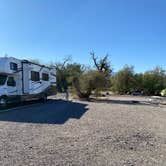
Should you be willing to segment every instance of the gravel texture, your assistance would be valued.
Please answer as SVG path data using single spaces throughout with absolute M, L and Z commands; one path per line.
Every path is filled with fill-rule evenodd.
M 56 100 L 52 99 L 45 104 L 38 104 L 24 108 L 19 108 L 6 112 L 0 113 L 0 166 L 32 166 L 79 165 L 93 165 L 101 166 L 105 165 L 118 166 L 166 166 L 166 106 L 149 102 L 148 98 L 143 97 L 113 96 L 90 102 L 70 101 Z

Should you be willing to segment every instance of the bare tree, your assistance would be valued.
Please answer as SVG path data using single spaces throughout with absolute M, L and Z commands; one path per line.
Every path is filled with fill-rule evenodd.
M 99 72 L 110 73 L 112 72 L 109 59 L 108 60 L 109 56 L 107 53 L 103 58 L 102 58 L 98 60 L 98 59 L 93 51 L 92 53 L 91 51 L 90 55 L 92 56 L 92 60 L 93 60 L 95 66 Z
M 65 58 L 64 57 L 63 62 L 59 63 L 55 63 L 56 72 L 57 78 L 57 87 L 58 91 L 62 91 L 67 89 L 67 83 L 66 72 L 65 68 L 67 64 L 71 61 L 71 56 L 69 56 Z

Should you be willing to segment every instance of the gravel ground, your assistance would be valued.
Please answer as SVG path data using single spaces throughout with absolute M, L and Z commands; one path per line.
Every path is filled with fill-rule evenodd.
M 96 101 L 86 102 L 72 101 L 64 101 L 59 99 L 55 100 L 53 99 L 44 104 L 39 103 L 33 106 L 29 106 L 25 108 L 20 108 L 6 112 L 0 113 L 0 166 L 39 166 L 72 165 L 96 165 L 100 166 L 104 165 L 121 166 L 154 166 L 166 166 L 166 106 L 152 103 L 150 103 L 148 99 L 143 97 L 115 96 Z

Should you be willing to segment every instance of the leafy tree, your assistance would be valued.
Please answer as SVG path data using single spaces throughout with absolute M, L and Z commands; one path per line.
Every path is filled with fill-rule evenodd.
M 66 74 L 68 85 L 68 86 L 72 86 L 74 76 L 75 77 L 79 77 L 85 70 L 85 69 L 84 65 L 83 65 L 76 63 L 69 63 L 68 65 L 67 63 L 65 70 L 66 70 Z
M 120 94 L 125 94 L 130 92 L 134 90 L 139 90 L 144 92 L 144 94 L 149 95 L 160 95 L 162 89 L 163 90 L 166 86 L 165 87 L 166 78 L 165 71 L 161 68 L 160 67 L 156 67 L 154 70 L 145 72 L 144 74 L 140 73 L 138 74 L 134 74 L 134 69 L 135 68 L 126 66 L 127 67 L 125 67 L 117 73 L 116 74 L 112 79 L 112 90 Z
M 89 98 L 92 92 L 92 91 L 96 91 L 98 92 L 102 90 L 104 90 L 108 87 L 107 84 L 108 79 L 106 75 L 103 73 L 93 70 L 94 71 L 89 71 L 84 73 L 78 78 L 79 77 L 74 77 L 73 82 L 73 84 L 76 90 L 76 92 L 79 98 Z
M 144 75 L 142 73 L 138 73 L 134 75 L 133 89 L 133 90 L 137 90 L 142 91 L 144 90 L 143 79 Z
M 115 74 L 115 76 L 113 76 L 111 80 L 113 81 L 111 81 L 112 83 L 112 89 L 113 91 L 118 93 L 121 94 L 125 94 L 131 91 L 135 88 L 134 85 L 135 81 L 134 74 L 134 68 L 133 66 L 129 67 L 130 66 L 125 66 L 124 68 Z
M 66 90 L 68 86 L 67 82 L 67 78 L 66 65 L 71 61 L 71 57 L 68 57 L 64 59 L 63 62 L 52 64 L 50 65 L 55 65 L 56 69 L 57 83 L 57 89 L 60 93 L 61 92 Z
M 99 60 L 96 58 L 94 53 L 91 53 L 94 64 L 96 68 L 96 70 L 91 70 L 85 71 L 79 76 L 74 77 L 73 80 L 73 85 L 76 90 L 76 94 L 77 94 L 79 98 L 89 98 L 93 90 L 94 91 L 100 91 L 106 89 L 110 84 L 110 74 L 112 71 L 110 67 L 110 63 L 108 60 L 108 55 L 105 56 Z
M 72 86 L 73 81 L 73 77 L 76 77 L 80 75 L 80 73 L 81 75 L 84 69 L 83 66 L 77 63 L 71 63 L 70 60 L 71 60 L 70 58 L 66 58 L 62 63 L 56 63 L 56 67 L 57 71 L 56 76 L 57 74 L 57 87 L 58 91 L 62 92 L 63 91 L 67 90 L 69 86 Z
M 165 87 L 165 81 L 166 79 L 165 72 L 162 68 L 158 67 L 157 66 L 154 70 L 145 72 L 143 77 L 143 81 L 144 89 L 145 94 L 150 95 L 160 95 L 161 89 L 162 91 Z

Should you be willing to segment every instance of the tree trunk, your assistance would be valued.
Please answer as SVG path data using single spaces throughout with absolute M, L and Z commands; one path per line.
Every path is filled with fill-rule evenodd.
M 89 99 L 90 96 L 92 91 L 91 89 L 88 89 L 87 92 L 81 92 L 80 84 L 78 78 L 74 77 L 76 78 L 73 78 L 73 85 L 76 90 L 77 96 L 81 99 Z

